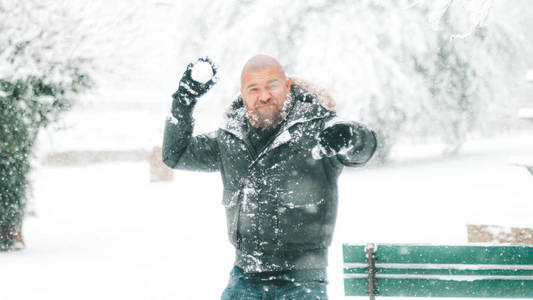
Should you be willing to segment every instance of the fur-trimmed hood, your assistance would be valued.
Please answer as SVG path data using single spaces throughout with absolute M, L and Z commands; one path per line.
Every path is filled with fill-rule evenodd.
M 316 86 L 308 82 L 294 77 L 290 77 L 291 82 L 290 91 L 292 100 L 288 115 L 286 117 L 285 128 L 292 126 L 294 124 L 303 122 L 318 118 L 330 117 L 335 116 L 335 103 L 333 99 L 327 91 Z M 232 133 L 240 138 L 244 138 L 243 127 L 244 122 L 246 122 L 247 114 L 241 94 L 231 104 L 226 113 L 226 118 L 225 125 L 221 128 Z
M 317 102 L 325 108 L 334 112 L 336 108 L 336 102 L 326 89 L 319 87 L 315 84 L 297 77 L 291 76 L 290 75 L 289 79 L 291 83 L 291 93 L 293 97 L 297 94 L 300 96 L 298 100 L 306 102 Z M 238 109 L 243 106 L 243 100 L 240 94 L 231 104 L 228 108 L 226 112 L 226 117 L 230 117 L 229 116 L 233 110 Z
M 315 97 L 320 104 L 324 107 L 330 110 L 335 111 L 336 107 L 336 102 L 326 89 L 320 87 L 308 81 L 295 77 L 291 76 L 289 78 L 291 82 L 291 90 L 292 92 L 292 87 L 301 89 L 303 94 L 309 94 Z

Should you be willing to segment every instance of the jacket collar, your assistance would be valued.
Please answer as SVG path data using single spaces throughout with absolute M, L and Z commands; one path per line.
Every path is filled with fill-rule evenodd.
M 307 122 L 318 119 L 326 118 L 335 116 L 335 112 L 328 109 L 321 105 L 317 96 L 308 92 L 299 86 L 291 85 L 291 107 L 282 127 L 271 142 L 262 152 L 257 155 L 251 163 L 250 167 L 256 163 L 260 158 L 270 151 L 288 142 L 293 138 L 288 130 L 294 125 Z M 243 103 L 243 99 L 239 96 L 232 104 L 227 115 L 227 120 L 225 124 L 221 129 L 227 131 L 243 141 L 249 147 L 251 147 L 245 133 L 247 118 L 247 113 Z
M 270 146 L 279 144 L 278 138 L 279 140 L 280 136 L 282 140 L 287 138 L 287 133 L 283 133 L 296 124 L 307 122 L 313 120 L 335 116 L 334 112 L 322 106 L 319 102 L 316 95 L 310 93 L 297 85 L 291 85 L 291 92 L 292 100 L 289 112 L 282 127 L 271 145 L 264 150 L 269 150 Z M 227 120 L 222 128 L 220 128 L 232 134 L 242 140 L 246 140 L 245 131 L 247 119 L 247 113 L 243 103 L 243 99 L 240 95 L 232 104 L 227 114 Z

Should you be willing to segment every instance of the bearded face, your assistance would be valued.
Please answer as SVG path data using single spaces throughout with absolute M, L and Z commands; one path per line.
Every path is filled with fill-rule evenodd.
M 277 125 L 285 118 L 287 109 L 290 102 L 290 83 L 281 69 L 273 67 L 257 71 L 243 73 L 242 79 L 241 92 L 245 107 L 248 113 L 248 118 L 251 125 L 257 128 L 268 128 Z
M 265 129 L 276 126 L 278 124 L 285 118 L 290 104 L 290 93 L 281 101 L 273 100 L 266 104 L 258 103 L 254 106 L 250 107 L 245 103 L 246 110 L 247 108 L 248 119 L 251 125 L 257 128 L 261 128 Z

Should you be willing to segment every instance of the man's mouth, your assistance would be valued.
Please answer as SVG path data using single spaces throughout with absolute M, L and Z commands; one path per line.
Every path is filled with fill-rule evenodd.
M 270 104 L 264 104 L 256 106 L 257 109 L 268 108 L 274 107 L 276 106 L 272 103 L 268 103 Z

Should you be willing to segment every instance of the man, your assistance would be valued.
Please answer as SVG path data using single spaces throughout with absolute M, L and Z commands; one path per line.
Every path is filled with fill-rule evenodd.
M 166 124 L 163 146 L 163 160 L 169 167 L 189 170 L 220 171 L 224 187 L 223 204 L 226 208 L 228 236 L 236 251 L 236 258 L 230 281 L 221 299 L 327 299 L 326 286 L 327 249 L 331 242 L 337 211 L 337 179 L 344 166 L 362 166 L 372 157 L 376 147 L 376 139 L 373 132 L 361 124 L 337 120 L 335 113 L 321 104 L 326 99 L 297 84 L 291 84 L 279 62 L 270 56 L 256 55 L 246 62 L 241 75 L 241 95 L 232 104 L 223 127 L 210 134 L 192 136 L 193 128 L 192 110 L 197 101 L 214 83 L 214 79 L 202 83 L 194 80 L 191 74 L 194 65 L 189 65 L 181 80 L 179 89 L 173 96 L 172 115 Z M 200 61 L 211 63 L 207 58 Z M 213 67 L 213 77 L 217 70 Z

